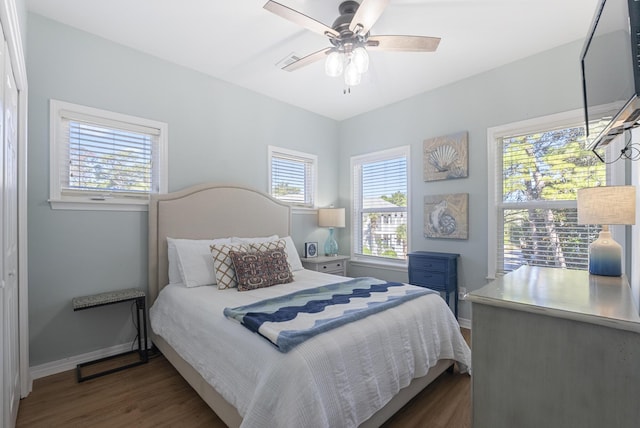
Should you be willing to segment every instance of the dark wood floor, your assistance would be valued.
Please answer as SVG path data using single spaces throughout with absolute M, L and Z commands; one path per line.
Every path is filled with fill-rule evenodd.
M 168 362 L 160 355 L 144 365 L 81 383 L 76 382 L 75 371 L 69 371 L 36 380 L 31 394 L 20 402 L 17 427 L 204 427 L 221 428 L 225 426 Z M 425 389 L 386 423 L 384 427 L 457 428 L 470 428 L 470 377 L 466 374 L 460 374 L 457 370 L 453 373 L 445 373 Z M 463 329 L 463 333 L 469 343 L 469 331 Z

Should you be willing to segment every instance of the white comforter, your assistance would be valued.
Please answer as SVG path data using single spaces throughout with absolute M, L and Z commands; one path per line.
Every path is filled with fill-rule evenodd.
M 209 286 L 190 288 L 179 285 L 170 285 L 164 288 L 149 311 L 152 330 L 162 337 L 230 403 L 237 408 L 243 419 L 242 427 L 355 427 L 369 418 L 414 378 L 423 376 L 440 359 L 455 359 L 464 371 L 470 366 L 470 351 L 459 331 L 459 325 L 442 298 L 435 294 L 426 295 L 379 313 L 319 335 L 297 346 L 287 353 L 281 353 L 268 341 L 225 317 L 222 310 L 226 307 L 234 307 L 306 288 L 339 281 L 340 277 L 304 270 L 295 272 L 295 282 L 252 291 L 220 290 Z

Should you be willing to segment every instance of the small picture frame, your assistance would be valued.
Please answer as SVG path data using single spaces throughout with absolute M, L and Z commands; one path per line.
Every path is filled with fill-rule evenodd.
M 318 256 L 318 243 L 316 242 L 305 242 L 304 247 L 304 257 L 307 258 L 313 258 Z

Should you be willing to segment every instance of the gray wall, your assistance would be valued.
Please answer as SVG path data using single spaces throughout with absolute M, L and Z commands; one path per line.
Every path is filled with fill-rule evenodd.
M 18 23 L 20 27 L 21 38 L 22 40 L 23 50 L 26 56 L 27 30 L 27 26 L 28 14 L 26 0 L 14 0 L 15 5 L 18 18 Z
M 52 210 L 47 202 L 49 189 L 49 136 L 48 103 L 51 98 L 166 122 L 169 126 L 169 191 L 197 183 L 210 181 L 242 184 L 267 192 L 267 145 L 273 145 L 319 155 L 319 206 L 335 203 L 338 178 L 333 167 L 336 163 L 338 126 L 336 122 L 104 40 L 30 13 L 28 18 L 29 142 L 28 171 L 30 365 L 37 365 L 127 342 L 134 338 L 127 304 L 73 312 L 70 301 L 73 297 L 121 288 L 135 287 L 147 289 L 147 214 L 131 212 L 78 211 Z M 304 240 L 322 240 L 322 231 L 317 230 L 315 214 L 294 215 L 292 235 L 301 253 Z
M 471 291 L 486 284 L 487 266 L 487 218 L 488 214 L 487 187 L 487 128 L 582 107 L 579 58 L 582 42 L 576 42 L 528 58 L 351 119 L 341 122 L 339 129 L 340 150 L 339 154 L 340 168 L 339 202 L 349 207 L 350 183 L 350 156 L 403 145 L 411 145 L 410 211 L 411 217 L 409 249 L 459 253 L 459 285 Z M 424 182 L 422 175 L 422 144 L 425 139 L 468 130 L 469 135 L 469 178 Z M 448 193 L 469 193 L 469 240 L 426 239 L 423 235 L 423 196 Z M 366 266 L 352 267 L 349 275 L 378 275 L 378 270 Z M 406 272 L 386 272 L 385 279 L 403 281 L 408 280 Z M 459 317 L 471 319 L 470 306 L 462 302 Z M 341 230 L 341 237 L 348 237 L 351 231 Z
M 486 128 L 581 107 L 578 59 L 581 42 L 564 46 L 339 123 L 273 100 L 59 24 L 31 13 L 28 22 L 27 65 L 29 81 L 29 296 L 31 366 L 123 343 L 133 338 L 127 304 L 74 313 L 71 308 L 71 297 L 117 288 L 130 287 L 146 288 L 147 226 L 146 213 L 54 211 L 48 205 L 48 100 L 52 98 L 169 122 L 169 186 L 171 191 L 204 181 L 236 182 L 266 191 L 267 166 L 266 157 L 269 144 L 319 155 L 319 205 L 350 206 L 350 156 L 411 144 L 411 212 L 410 249 L 460 252 L 460 285 L 472 290 L 486 284 L 487 210 Z M 470 239 L 462 241 L 424 239 L 422 232 L 424 194 L 469 192 Z M 423 139 L 465 130 L 469 132 L 469 178 L 425 183 L 422 179 L 422 145 Z M 295 214 L 292 234 L 301 253 L 304 240 L 324 242 L 326 231 L 317 229 L 315 214 Z M 407 280 L 407 272 L 353 266 L 349 274 L 376 276 L 391 280 Z M 350 229 L 337 230 L 341 248 L 348 251 Z M 470 309 L 463 302 L 460 317 L 470 318 Z

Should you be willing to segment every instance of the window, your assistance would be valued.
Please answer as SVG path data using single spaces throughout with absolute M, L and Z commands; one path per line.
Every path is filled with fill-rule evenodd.
M 590 150 L 585 150 L 586 142 L 582 111 L 576 111 L 490 129 L 488 133 L 489 151 L 489 278 L 515 269 L 522 265 L 540 266 L 586 270 L 588 266 L 588 246 L 597 236 L 599 230 L 592 226 L 577 224 L 577 213 L 576 192 L 578 188 L 606 185 L 606 166 Z
M 314 207 L 316 199 L 317 185 L 317 156 L 272 146 L 268 146 L 269 168 L 269 192 L 273 197 L 296 206 L 309 207 Z
M 51 99 L 50 106 L 50 202 L 53 209 L 74 209 L 147 210 L 149 194 L 167 191 L 167 176 L 166 153 L 168 126 L 164 123 L 59 101 Z
M 353 226 L 352 245 L 354 258 L 368 259 L 372 261 L 405 262 L 408 248 L 408 207 L 409 145 L 399 148 L 358 156 L 351 158 L 353 201 L 352 212 Z

